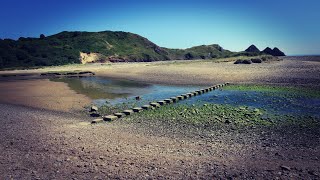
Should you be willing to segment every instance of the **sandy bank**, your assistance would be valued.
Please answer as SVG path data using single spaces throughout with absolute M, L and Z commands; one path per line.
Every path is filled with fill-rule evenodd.
M 211 61 L 203 61 L 199 60 L 189 61 L 175 61 L 161 62 L 139 63 L 92 64 L 80 65 L 74 65 L 58 67 L 47 67 L 42 69 L 32 70 L 1 71 L 0 74 L 27 73 L 39 73 L 51 71 L 72 71 L 76 70 L 87 71 L 93 71 L 98 76 L 134 80 L 151 83 L 174 84 L 197 85 L 210 85 L 223 82 L 242 83 L 274 84 L 304 86 L 318 88 L 320 87 L 320 78 L 319 74 L 320 70 L 320 62 L 314 61 L 300 61 L 295 58 L 295 59 L 286 58 L 285 60 L 266 63 L 245 65 L 241 64 L 233 64 L 233 62 L 222 62 L 218 63 Z
M 32 107 L 43 109 L 60 111 L 67 112 L 78 111 L 83 110 L 83 107 L 91 103 L 90 99 L 84 95 L 78 94 L 72 90 L 64 83 L 58 82 L 54 82 L 47 79 L 32 79 L 30 80 L 25 80 L 3 81 L 0 82 L 0 102 L 3 103 L 22 105 Z

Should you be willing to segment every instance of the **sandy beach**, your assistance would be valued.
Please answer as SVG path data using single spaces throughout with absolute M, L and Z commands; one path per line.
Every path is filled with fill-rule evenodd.
M 73 91 L 64 83 L 54 82 L 44 79 L 35 79 L 31 80 L 0 81 L 0 114 L 2 114 L 0 130 L 1 139 L 0 144 L 0 179 L 154 179 L 210 179 L 214 178 L 235 179 L 319 179 L 320 168 L 319 163 L 320 156 L 319 133 L 315 133 L 314 129 L 301 128 L 299 132 L 293 130 L 278 129 L 273 131 L 248 129 L 249 133 L 236 131 L 229 129 L 205 137 L 199 136 L 192 137 L 176 134 L 163 136 L 155 133 L 150 129 L 140 130 L 143 125 L 135 124 L 127 124 L 120 121 L 95 125 L 90 124 L 90 118 L 79 113 L 85 105 L 90 104 L 90 99 Z M 320 61 L 300 61 L 286 60 L 267 63 L 247 65 L 236 65 L 231 62 L 213 63 L 214 62 L 186 61 L 143 63 L 96 64 L 55 67 L 33 70 L 0 71 L 0 75 L 17 74 L 38 74 L 43 72 L 56 71 L 91 70 L 98 76 L 167 84 L 181 84 L 210 85 L 223 82 L 257 84 L 264 84 L 291 85 L 319 89 L 320 83 Z

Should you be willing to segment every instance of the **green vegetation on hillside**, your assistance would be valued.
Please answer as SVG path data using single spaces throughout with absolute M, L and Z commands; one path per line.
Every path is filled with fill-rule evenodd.
M 20 38 L 17 41 L 8 39 L 0 40 L 0 68 L 16 68 L 23 67 L 46 66 L 70 64 L 77 63 L 81 63 L 80 52 L 89 54 L 92 53 L 99 53 L 101 57 L 99 61 L 104 62 L 108 61 L 115 62 L 121 62 L 134 61 L 132 62 L 147 61 L 180 60 L 224 58 L 238 56 L 251 56 L 260 55 L 259 53 L 247 52 L 243 52 L 235 53 L 224 49 L 218 45 L 206 45 L 198 46 L 186 49 L 175 49 L 161 48 L 147 39 L 136 34 L 125 32 L 115 32 L 111 31 L 95 32 L 65 32 L 67 31 L 46 37 L 40 34 L 40 38 Z

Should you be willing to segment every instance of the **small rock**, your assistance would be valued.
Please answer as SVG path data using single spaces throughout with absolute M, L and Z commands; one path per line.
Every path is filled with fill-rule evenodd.
M 91 106 L 90 111 L 90 112 L 94 112 L 98 111 L 98 107 L 96 106 Z
M 105 157 L 103 156 L 99 156 L 99 159 L 103 160 Z
M 227 118 L 225 121 L 225 124 L 230 124 L 231 123 Z
M 98 113 L 94 112 L 89 115 L 92 117 L 100 117 L 100 114 Z
M 290 167 L 282 165 L 282 166 L 279 167 L 283 170 L 290 171 L 292 169 Z

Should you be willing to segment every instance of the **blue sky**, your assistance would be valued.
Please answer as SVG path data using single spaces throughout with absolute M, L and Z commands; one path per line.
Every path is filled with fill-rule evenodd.
M 231 0 L 175 0 L 146 1 L 138 0 L 56 0 L 52 1 L 34 0 L 0 0 L 0 10 L 0 38 L 39 37 L 40 34 L 51 35 L 63 31 L 101 31 L 108 30 L 132 32 L 143 36 L 163 47 L 176 48 L 185 48 L 205 44 L 219 44 L 226 49 L 234 51 L 240 51 L 246 49 L 249 45 L 254 44 L 261 50 L 267 47 L 278 47 L 287 54 L 320 54 L 320 0 L 314 0 L 245 0 L 241 1 Z

